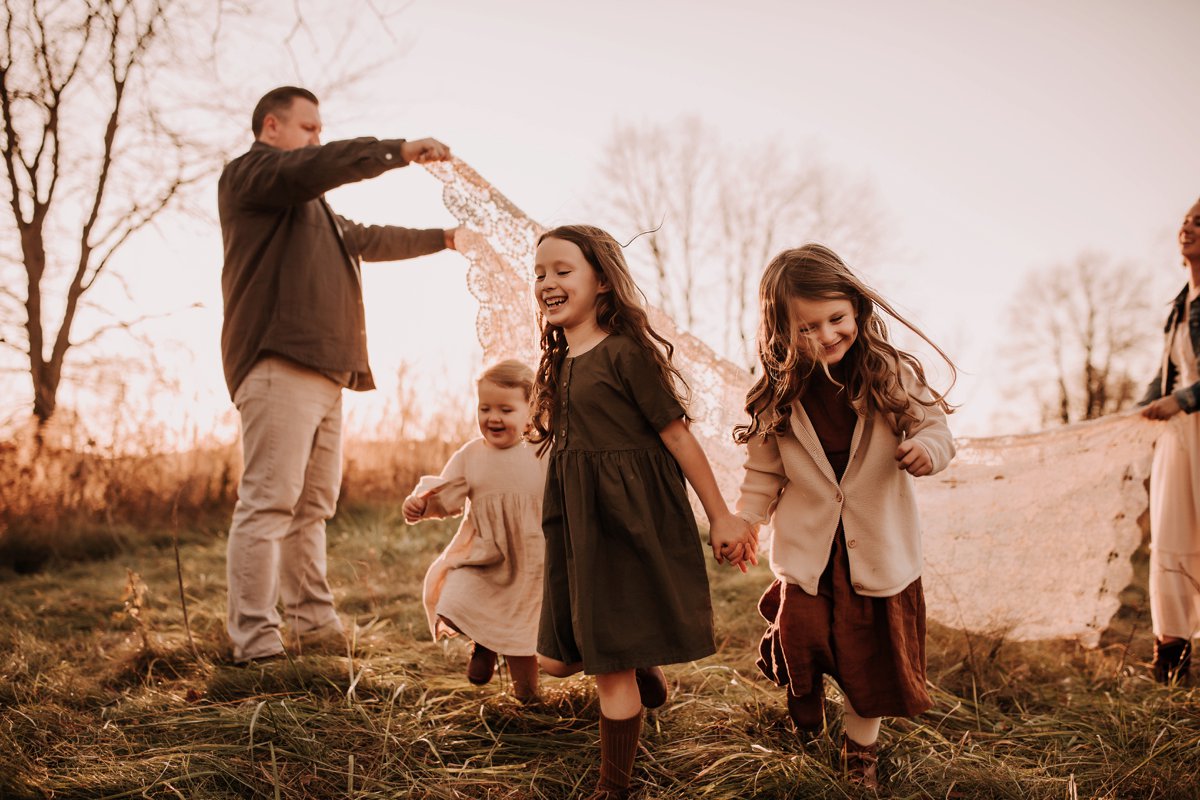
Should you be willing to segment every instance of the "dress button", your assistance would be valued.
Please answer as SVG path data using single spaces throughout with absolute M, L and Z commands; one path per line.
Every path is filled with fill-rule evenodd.
M 856 547 L 856 540 L 850 539 L 847 543 L 848 548 L 852 548 Z

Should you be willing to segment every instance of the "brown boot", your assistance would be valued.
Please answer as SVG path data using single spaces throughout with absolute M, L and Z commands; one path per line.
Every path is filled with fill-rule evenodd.
M 1184 686 L 1190 684 L 1191 641 L 1187 640 L 1177 639 L 1170 642 L 1161 642 L 1156 638 L 1154 644 L 1154 653 L 1153 668 L 1155 680 L 1162 684 L 1174 684 Z
M 588 800 L 626 800 L 630 795 L 631 774 L 641 729 L 643 712 L 639 710 L 635 716 L 624 720 L 612 720 L 600 714 L 600 734 L 601 756 L 600 777 L 595 790 Z
M 491 681 L 494 673 L 497 661 L 497 654 L 493 651 L 478 643 L 473 643 L 472 653 L 468 664 L 467 675 L 469 682 L 475 685 L 484 685 Z
M 824 726 L 824 695 L 823 691 L 812 692 L 802 697 L 794 696 L 789 690 L 787 696 L 787 704 L 789 715 L 799 732 L 803 735 L 811 736 L 820 732 Z
M 868 745 L 862 745 L 843 735 L 843 740 L 841 757 L 844 771 L 847 781 L 853 785 L 871 789 L 880 788 L 877 776 L 878 748 L 878 742 Z
M 665 704 L 668 696 L 668 688 L 663 670 L 659 667 L 635 668 L 635 677 L 642 705 L 650 709 L 657 708 Z

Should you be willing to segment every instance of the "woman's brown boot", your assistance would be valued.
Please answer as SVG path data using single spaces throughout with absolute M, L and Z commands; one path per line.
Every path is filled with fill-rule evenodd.
M 868 745 L 862 745 L 855 742 L 847 736 L 843 736 L 842 755 L 842 761 L 844 772 L 849 783 L 869 789 L 876 789 L 880 786 L 877 777 L 878 747 L 878 742 Z
M 1155 638 L 1153 668 L 1155 680 L 1160 683 L 1165 684 L 1187 685 L 1190 681 L 1191 641 L 1182 639 L 1176 639 L 1165 643 Z

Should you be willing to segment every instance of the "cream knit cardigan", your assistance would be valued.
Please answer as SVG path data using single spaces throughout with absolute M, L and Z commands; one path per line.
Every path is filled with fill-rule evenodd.
M 852 438 L 849 461 L 840 485 L 801 402 L 794 402 L 788 431 L 754 438 L 748 443 L 744 477 L 736 507 L 739 514 L 756 526 L 774 518 L 770 565 L 779 580 L 796 584 L 811 595 L 817 594 L 819 579 L 827 564 L 840 516 L 843 521 L 851 576 L 857 594 L 881 597 L 896 595 L 922 573 L 921 532 L 911 475 L 899 468 L 895 453 L 902 440 L 910 437 L 926 447 L 935 473 L 947 467 L 956 450 L 943 411 L 914 402 L 910 406 L 919 420 L 897 436 L 883 418 L 859 416 Z M 900 376 L 909 393 L 927 400 L 933 395 L 906 366 Z

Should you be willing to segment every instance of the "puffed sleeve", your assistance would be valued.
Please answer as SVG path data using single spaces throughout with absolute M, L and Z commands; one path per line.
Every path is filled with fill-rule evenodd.
M 664 383 L 652 353 L 631 340 L 624 340 L 617 354 L 616 365 L 624 388 L 656 432 L 660 431 L 670 423 L 685 416 L 685 411 L 677 398 Z
M 438 476 L 427 475 L 422 477 L 410 495 L 424 496 L 427 502 L 426 510 L 421 518 L 426 519 L 459 516 L 463 511 L 470 492 L 466 474 L 468 451 L 475 442 L 471 442 L 461 447 L 451 458 Z

